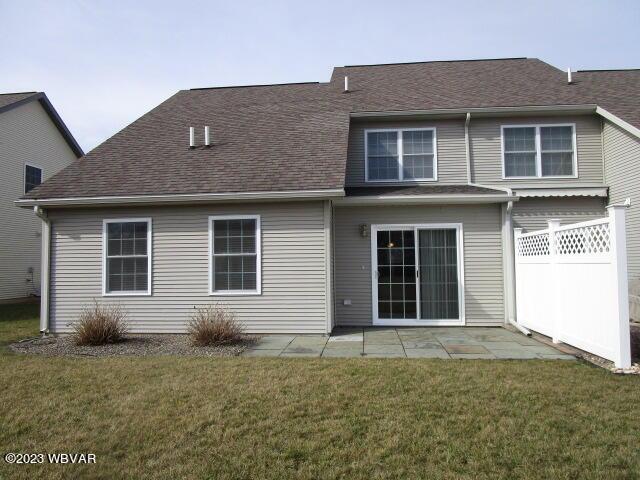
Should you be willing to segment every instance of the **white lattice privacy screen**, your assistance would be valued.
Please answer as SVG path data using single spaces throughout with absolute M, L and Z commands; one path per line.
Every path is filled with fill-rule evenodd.
M 630 367 L 629 316 L 625 221 L 625 207 L 609 207 L 609 217 L 598 220 L 563 226 L 554 221 L 549 221 L 549 229 L 523 234 L 517 229 L 515 235 L 516 303 L 517 321 L 525 327 L 551 337 L 557 342 L 564 342 L 613 361 L 620 367 Z

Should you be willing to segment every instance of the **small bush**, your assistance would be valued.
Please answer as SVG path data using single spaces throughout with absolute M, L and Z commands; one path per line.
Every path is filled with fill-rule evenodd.
M 120 342 L 124 339 L 128 329 L 126 319 L 127 315 L 125 310 L 119 305 L 108 305 L 100 304 L 96 301 L 92 306 L 88 306 L 84 308 L 80 315 L 79 320 L 74 326 L 74 340 L 77 345 L 101 345 Z
M 188 330 L 194 345 L 199 346 L 215 346 L 239 343 L 243 341 L 244 330 L 244 326 L 238 322 L 234 313 L 226 307 L 218 304 L 198 308 L 192 316 L 189 322 Z

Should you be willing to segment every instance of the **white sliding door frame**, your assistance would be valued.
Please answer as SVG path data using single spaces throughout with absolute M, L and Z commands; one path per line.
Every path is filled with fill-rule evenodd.
M 465 311 L 464 247 L 463 223 L 435 223 L 433 224 L 372 224 L 370 236 L 371 240 L 371 264 L 372 322 L 374 326 L 462 326 L 466 324 Z M 419 230 L 440 230 L 442 229 L 456 230 L 458 279 L 458 295 L 459 319 L 421 319 L 420 277 L 418 272 L 420 268 L 419 249 Z M 414 238 L 416 281 L 416 319 L 380 319 L 378 305 L 378 272 L 377 249 L 377 232 L 382 231 L 391 231 L 414 231 Z

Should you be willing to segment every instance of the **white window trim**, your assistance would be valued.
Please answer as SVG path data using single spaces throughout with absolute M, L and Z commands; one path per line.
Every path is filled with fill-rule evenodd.
M 377 326 L 466 326 L 465 283 L 464 250 L 464 232 L 462 223 L 444 223 L 410 224 L 374 224 L 370 225 L 371 232 L 370 236 L 371 272 L 372 314 L 372 325 Z M 377 267 L 377 232 L 383 230 L 411 230 L 415 232 L 415 244 L 417 249 L 418 239 L 417 231 L 430 229 L 455 229 L 457 234 L 457 252 L 459 283 L 459 319 L 420 319 L 420 305 L 419 282 L 416 282 L 416 319 L 380 319 L 378 311 L 378 280 L 375 267 Z M 416 270 L 420 267 L 416 255 Z
M 502 180 L 508 180 L 555 179 L 573 179 L 578 178 L 578 154 L 576 128 L 576 123 L 555 123 L 553 124 L 519 124 L 501 125 L 501 148 L 502 170 Z M 542 176 L 542 152 L 541 145 L 540 128 L 545 127 L 568 127 L 572 127 L 573 157 L 573 175 L 562 175 Z M 536 176 L 506 176 L 504 130 L 510 128 L 535 128 L 536 164 Z
M 133 296 L 152 296 L 152 220 L 149 216 L 144 218 L 123 218 L 103 219 L 102 262 L 102 295 L 106 297 Z M 148 280 L 148 287 L 146 291 L 125 291 L 107 292 L 107 251 L 108 237 L 107 226 L 111 223 L 138 223 L 141 222 L 147 222 L 147 234 Z
M 262 285 L 261 280 L 261 245 L 262 241 L 261 236 L 261 219 L 260 215 L 216 215 L 208 217 L 209 242 L 209 296 L 243 296 L 262 295 L 261 289 Z M 256 290 L 213 290 L 213 274 L 214 270 L 213 257 L 213 242 L 214 238 L 213 233 L 213 222 L 216 220 L 243 220 L 246 219 L 252 219 L 256 221 Z
M 436 182 L 438 178 L 437 132 L 435 127 L 425 127 L 421 128 L 398 128 L 376 129 L 365 129 L 364 148 L 365 181 L 369 183 L 395 183 Z M 433 178 L 420 178 L 404 179 L 403 164 L 404 157 L 402 131 L 431 131 L 433 134 Z M 375 180 L 369 179 L 368 158 L 368 133 L 379 133 L 382 132 L 397 132 L 397 144 L 399 170 L 397 179 L 385 179 Z
M 44 169 L 41 167 L 37 165 L 30 163 L 26 163 L 24 164 L 23 175 L 23 193 L 26 194 L 28 193 L 26 189 L 26 171 L 27 167 L 30 167 L 39 169 L 41 173 L 41 183 L 45 182 L 44 181 Z

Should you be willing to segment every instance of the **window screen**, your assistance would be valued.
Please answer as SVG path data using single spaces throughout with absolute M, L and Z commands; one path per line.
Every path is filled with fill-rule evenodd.
M 418 130 L 416 131 L 403 131 L 403 178 L 408 180 L 415 179 L 430 179 L 434 177 L 434 161 L 433 130 Z
M 106 271 L 107 284 L 106 293 L 125 292 L 147 292 L 149 288 L 149 258 L 148 245 L 149 225 L 147 221 L 133 221 L 129 222 L 107 222 Z
M 371 180 L 399 180 L 398 134 L 397 131 L 389 132 L 369 132 L 367 135 L 367 148 L 368 178 Z
M 571 126 L 562 126 L 558 127 L 540 127 L 542 176 L 570 176 L 574 174 L 573 169 L 574 164 L 573 137 L 573 130 Z
M 29 165 L 25 165 L 25 182 L 24 189 L 25 193 L 27 193 L 34 188 L 42 183 L 42 171 L 40 168 Z
M 212 291 L 257 291 L 257 241 L 257 219 L 214 219 L 212 227 L 213 234 L 212 285 Z
M 536 166 L 536 127 L 526 127 L 524 128 L 504 128 L 503 134 L 504 148 L 505 172 L 505 177 L 534 177 L 537 175 Z

